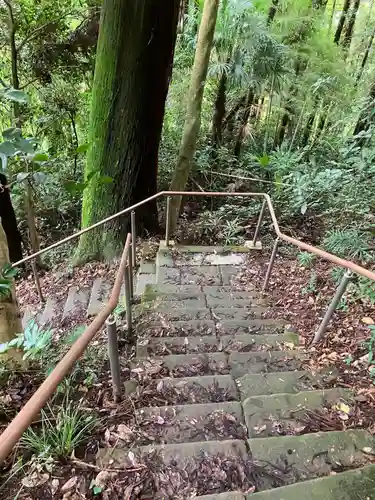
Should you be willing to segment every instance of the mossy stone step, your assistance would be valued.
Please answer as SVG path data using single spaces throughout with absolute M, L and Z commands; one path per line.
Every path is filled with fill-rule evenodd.
M 245 442 L 240 440 L 228 440 L 224 441 L 210 441 L 191 443 L 156 445 L 143 446 L 132 450 L 135 455 L 140 456 L 148 455 L 155 452 L 162 460 L 164 464 L 172 464 L 184 470 L 189 464 L 192 464 L 198 460 L 201 455 L 214 457 L 218 455 L 223 457 L 235 459 L 240 458 L 247 458 L 248 456 Z M 111 468 L 119 468 L 129 464 L 129 451 L 121 448 L 102 448 L 97 452 L 96 462 L 100 467 L 107 468 L 111 465 Z
M 314 389 L 315 385 L 323 381 L 328 381 L 330 377 L 335 378 L 335 374 L 323 373 L 318 373 L 313 375 L 310 371 L 294 371 L 290 372 L 282 372 L 258 374 L 247 374 L 237 380 L 237 385 L 241 394 L 241 399 L 246 400 L 247 398 L 262 395 L 275 395 L 281 393 L 289 393 L 291 394 Z
M 174 337 L 197 336 L 210 336 L 215 335 L 215 323 L 211 320 L 197 320 L 181 321 L 167 322 L 159 320 L 150 323 L 148 319 L 145 323 L 137 323 L 136 328 L 139 336 L 149 338 L 153 337 L 157 338 L 161 337 L 166 338 Z
M 246 500 L 246 499 L 243 493 L 239 492 L 229 492 L 227 493 L 222 493 L 218 494 L 195 497 L 195 500 Z
M 246 432 L 243 423 L 244 423 L 241 404 L 237 402 L 226 402 L 221 403 L 190 404 L 171 406 L 144 408 L 136 411 L 136 417 L 137 421 L 146 422 L 142 426 L 142 431 L 151 436 L 156 425 L 158 429 L 157 444 L 195 442 L 214 440 L 243 439 L 246 437 Z
M 223 335 L 248 334 L 266 333 L 273 334 L 288 332 L 289 330 L 287 323 L 279 320 L 267 319 L 253 319 L 249 320 L 237 319 L 221 319 L 216 321 L 216 327 L 218 334 Z
M 207 375 L 203 376 L 196 376 L 180 378 L 171 378 L 167 377 L 157 380 L 158 384 L 162 383 L 167 388 L 173 388 L 183 394 L 187 404 L 206 403 L 213 403 L 235 401 L 239 401 L 239 394 L 235 383 L 232 377 L 228 375 Z
M 351 470 L 326 477 L 324 477 L 262 492 L 250 494 L 246 497 L 246 500 L 343 500 L 371 500 L 375 499 L 375 465 L 369 465 L 362 468 Z
M 229 371 L 227 357 L 224 353 L 214 352 L 216 353 L 196 354 L 170 355 L 162 357 L 163 366 L 171 371 L 174 377 L 181 377 L 198 375 L 221 374 L 227 374 Z
M 308 409 L 314 410 L 328 405 L 332 405 L 341 400 L 350 400 L 352 393 L 346 389 L 342 388 L 332 388 L 334 389 L 304 391 L 296 394 L 276 394 L 250 397 L 244 401 L 243 406 L 246 423 L 250 437 L 270 436 L 282 434 L 289 432 L 294 434 L 297 428 L 304 428 L 300 420 Z
M 290 436 L 259 438 L 255 438 L 248 441 L 252 457 L 256 462 L 272 464 L 276 469 L 282 467 L 290 472 L 289 481 L 294 482 L 323 476 L 342 471 L 348 468 L 357 468 L 368 464 L 372 457 L 367 453 L 373 449 L 374 439 L 372 435 L 364 430 L 347 430 L 308 434 L 299 436 Z M 269 489 L 268 485 L 263 489 Z
M 230 372 L 234 378 L 239 378 L 247 374 L 271 372 L 284 372 L 288 371 L 301 370 L 302 360 L 307 356 L 300 351 L 294 350 L 289 350 L 287 351 L 269 351 L 247 352 L 234 352 L 229 355 L 228 363 L 230 368 Z
M 213 336 L 197 336 L 146 338 L 139 340 L 137 346 L 137 357 L 144 357 L 155 355 L 184 354 L 193 353 L 222 352 L 228 353 L 235 352 L 244 352 L 264 350 L 279 349 L 283 350 L 292 348 L 299 343 L 297 334 L 267 335 L 254 336 L 250 335 L 228 336 L 219 337 Z

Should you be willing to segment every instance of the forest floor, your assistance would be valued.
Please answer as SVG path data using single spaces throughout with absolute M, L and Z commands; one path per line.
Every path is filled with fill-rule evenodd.
M 144 407 L 183 404 L 190 398 L 183 389 L 158 386 L 157 379 L 170 374 L 159 362 L 150 362 L 141 369 L 130 366 L 129 361 L 135 356 L 134 345 L 124 339 L 119 346 L 122 360 L 121 369 L 123 379 L 126 383 L 128 396 L 119 405 L 113 402 L 110 374 L 106 353 L 106 336 L 102 333 L 67 382 L 55 396 L 46 410 L 47 422 L 60 422 L 64 402 L 70 397 L 87 423 L 94 416 L 89 437 L 64 458 L 54 457 L 52 443 L 42 443 L 43 454 L 24 441 L 8 459 L 2 470 L 3 484 L 0 488 L 0 498 L 81 500 L 86 499 L 150 499 L 169 485 L 176 491 L 201 495 L 208 494 L 206 477 L 217 478 L 216 492 L 225 491 L 230 484 L 232 490 L 254 491 L 255 485 L 245 483 L 243 478 L 250 477 L 255 465 L 250 463 L 233 464 L 219 458 L 214 463 L 203 459 L 197 462 L 189 477 L 173 468 L 161 470 L 158 456 L 154 455 L 146 460 L 139 460 L 129 451 L 129 466 L 123 471 L 99 468 L 95 463 L 96 451 L 103 446 L 113 446 L 120 441 L 130 448 L 160 438 L 165 421 L 152 422 L 135 418 L 134 410 Z M 375 312 L 373 306 L 357 301 L 351 304 L 350 295 L 344 307 L 336 313 L 329 327 L 324 342 L 311 349 L 310 369 L 314 371 L 329 367 L 338 370 L 329 383 L 354 389 L 355 399 L 351 407 L 344 406 L 340 411 L 327 407 L 314 412 L 307 412 L 296 433 L 365 428 L 374 433 L 375 388 L 371 364 L 366 359 L 372 350 L 369 325 L 375 323 Z M 328 264 L 318 260 L 309 268 L 301 266 L 293 256 L 289 256 L 281 250 L 276 261 L 268 292 L 269 310 L 266 316 L 289 321 L 308 346 L 335 289 Z M 16 372 L 2 369 L 0 397 L 0 430 L 4 429 L 45 378 L 45 366 L 40 363 L 32 363 L 26 369 Z M 61 294 L 73 283 L 88 287 L 98 275 L 114 276 L 115 267 L 99 263 L 92 263 L 77 269 L 55 271 L 44 274 L 43 285 L 52 294 Z M 237 279 L 242 285 L 251 284 L 261 287 L 270 253 L 266 250 L 260 254 L 252 254 Z M 37 299 L 31 277 L 16 284 L 21 304 L 37 303 Z M 204 403 L 209 398 L 203 389 L 196 388 L 195 402 Z M 54 356 L 58 358 L 68 349 L 67 345 L 56 348 Z M 228 426 L 224 416 L 222 421 L 212 423 L 217 428 Z M 233 429 L 234 436 L 241 439 L 242 429 Z M 196 366 L 196 376 L 204 372 L 204 367 Z M 40 420 L 33 428 L 43 431 Z M 110 483 L 111 497 L 104 495 Z M 223 396 L 219 392 L 215 397 L 219 402 Z M 220 480 L 224 469 L 226 480 Z M 245 473 L 238 474 L 238 466 Z M 120 336 L 124 327 L 120 324 Z M 312 271 L 316 276 L 312 282 Z

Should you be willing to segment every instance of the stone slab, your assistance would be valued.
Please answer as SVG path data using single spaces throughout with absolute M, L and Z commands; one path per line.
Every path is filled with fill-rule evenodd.
M 229 440 L 225 441 L 212 441 L 192 443 L 157 445 L 143 446 L 132 450 L 135 455 L 147 455 L 155 451 L 165 464 L 169 464 L 172 462 L 178 467 L 183 469 L 190 463 L 197 460 L 202 454 L 210 456 L 220 455 L 229 458 L 247 458 L 246 446 L 244 441 L 236 440 Z M 129 451 L 121 448 L 102 448 L 97 452 L 96 462 L 100 467 L 109 468 L 120 468 L 129 463 Z
M 171 307 L 171 305 L 166 304 L 162 304 L 155 307 L 154 311 L 160 314 L 170 321 L 184 321 L 184 322 L 192 320 L 211 320 L 211 311 L 206 308 L 194 307 L 190 305 L 188 309 L 185 304 L 185 307 L 180 309 Z
M 207 335 L 202 337 L 198 336 L 188 337 L 173 337 L 147 338 L 138 340 L 137 347 L 137 357 L 143 357 L 159 355 L 161 355 L 189 353 L 202 353 L 219 351 L 219 339 L 215 336 L 209 336 Z
M 300 392 L 295 394 L 285 393 L 250 397 L 244 401 L 243 406 L 246 423 L 250 437 L 263 437 L 283 434 L 289 430 L 292 434 L 295 429 L 303 426 L 299 419 L 303 416 L 308 409 L 315 410 L 328 405 L 330 406 L 342 400 L 349 401 L 352 395 L 347 389 L 341 388 L 333 388 L 324 390 L 312 390 Z
M 177 257 L 175 261 L 176 265 L 184 265 L 195 266 L 210 265 L 217 266 L 224 265 L 241 266 L 245 262 L 246 258 L 246 254 L 234 253 L 233 252 L 223 253 L 212 252 L 212 253 L 207 252 L 203 253 L 193 252 L 195 253 L 185 253 L 181 256 Z
M 174 443 L 195 442 L 213 440 L 223 440 L 243 438 L 243 417 L 241 404 L 237 402 L 225 402 L 221 403 L 191 404 L 171 406 L 145 408 L 135 411 L 136 419 L 145 423 L 142 426 L 142 431 L 152 435 L 152 429 L 158 421 L 162 418 L 162 422 L 157 443 Z M 216 420 L 223 423 L 223 429 L 215 425 Z M 148 426 L 150 426 L 150 432 L 148 432 Z M 241 436 L 237 435 L 240 431 Z
M 184 284 L 190 284 L 188 283 L 181 283 L 181 270 L 174 267 L 157 267 L 156 276 L 156 281 L 158 285 L 160 284 L 164 285 L 165 284 L 179 285 Z M 196 282 L 191 284 L 197 284 Z
M 200 496 L 195 498 L 195 500 L 246 500 L 244 494 L 240 492 L 227 492 L 229 493 L 225 493 L 210 495 Z
M 91 292 L 90 299 L 87 311 L 87 316 L 94 316 L 98 314 L 104 306 L 108 300 L 110 293 L 111 285 L 102 278 L 96 278 L 93 284 Z
M 258 374 L 247 374 L 237 380 L 237 385 L 241 394 L 241 399 L 244 400 L 250 397 L 264 395 L 270 395 L 282 393 L 287 393 L 291 394 L 314 389 L 313 384 L 316 380 L 310 371 L 293 371 L 291 372 L 282 372 Z
M 351 470 L 334 475 L 320 478 L 262 492 L 249 494 L 246 498 L 248 500 L 343 500 L 371 500 L 375 499 L 375 465 L 369 465 L 359 469 Z
M 136 326 L 138 333 L 144 337 L 166 337 L 164 338 L 173 337 L 198 336 L 215 335 L 215 323 L 211 320 L 200 320 L 176 321 L 169 323 L 162 322 L 158 321 L 140 323 Z
M 262 307 L 258 306 L 243 308 L 226 307 L 218 308 L 213 311 L 213 317 L 218 321 L 228 320 L 232 319 L 237 320 L 244 320 L 261 319 L 263 314 L 267 311 L 267 308 Z
M 276 466 L 293 467 L 298 474 L 300 480 L 312 479 L 317 476 L 328 475 L 338 467 L 347 468 L 367 465 L 371 456 L 365 454 L 362 450 L 368 448 L 373 449 L 374 440 L 370 433 L 364 430 L 348 430 L 320 433 L 315 433 L 298 436 L 288 436 L 261 438 L 255 438 L 248 441 L 253 460 L 266 461 Z
M 218 352 L 217 353 L 197 354 L 175 355 L 163 356 L 163 365 L 169 370 L 173 371 L 175 377 L 179 376 L 179 372 L 185 367 L 190 371 L 192 375 L 196 373 L 195 367 L 203 367 L 199 368 L 204 372 L 197 375 L 214 374 L 228 374 L 229 369 L 226 355 Z
M 204 375 L 206 376 L 201 376 L 181 378 L 162 378 L 163 384 L 167 384 L 181 391 L 185 389 L 185 391 L 189 398 L 189 402 L 192 403 L 202 402 L 202 394 L 200 394 L 200 398 L 197 402 L 197 397 L 193 388 L 204 389 L 205 394 L 204 397 L 206 403 L 210 403 L 230 401 L 238 401 L 239 397 L 237 388 L 235 382 L 231 376 L 227 375 Z
M 200 285 L 204 286 L 213 285 L 217 286 L 222 284 L 221 272 L 219 266 L 181 266 L 181 284 L 186 285 L 192 284 L 196 285 Z
M 66 301 L 63 313 L 63 320 L 68 318 L 69 316 L 77 313 L 77 311 L 81 311 L 86 310 L 89 300 L 90 293 L 88 289 L 81 289 L 77 286 L 69 287 L 68 297 Z
M 224 298 L 218 298 L 210 296 L 207 296 L 207 303 L 208 307 L 213 309 L 220 308 L 247 308 L 259 306 L 264 305 L 267 303 L 266 299 L 256 298 L 234 298 L 228 295 Z
M 152 287 L 155 292 L 166 293 L 201 293 L 203 288 L 199 285 L 182 285 L 164 284 L 160 284 L 156 287 Z
M 55 298 L 49 297 L 46 302 L 45 307 L 42 313 L 38 322 L 40 325 L 47 326 L 51 324 L 55 320 L 56 322 L 61 315 L 62 310 L 60 301 L 59 303 Z
M 283 334 L 265 334 L 253 335 L 249 334 L 228 336 L 227 335 L 220 337 L 221 343 L 225 352 L 247 352 L 263 350 L 283 350 L 287 351 L 299 345 L 299 338 L 297 334 L 291 333 L 285 333 Z
M 265 333 L 276 334 L 285 332 L 287 323 L 279 320 L 267 319 L 239 320 L 241 319 L 221 319 L 216 321 L 216 327 L 219 335 L 248 334 Z
M 233 299 L 251 299 L 256 298 L 261 296 L 255 289 L 251 290 L 243 290 L 245 291 L 237 290 L 234 291 L 232 287 L 227 285 L 223 285 L 221 286 L 204 286 L 203 291 L 206 295 L 211 297 L 220 299 L 229 297 Z
M 144 294 L 148 286 L 154 286 L 156 283 L 156 275 L 154 274 L 143 274 L 143 273 L 137 275 L 136 281 L 135 294 L 136 296 L 140 296 Z
M 299 370 L 301 369 L 301 362 L 303 357 L 301 352 L 291 350 L 289 351 L 270 351 L 248 352 L 244 353 L 238 352 L 230 353 L 228 361 L 232 376 L 236 378 L 242 377 L 248 373 L 281 372 Z
M 149 261 L 142 261 L 139 268 L 139 274 L 155 274 L 156 272 L 156 266 L 155 262 Z

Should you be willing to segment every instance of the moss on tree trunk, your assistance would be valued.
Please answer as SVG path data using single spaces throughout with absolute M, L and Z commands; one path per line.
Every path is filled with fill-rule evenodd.
M 90 118 L 89 143 L 85 177 L 93 176 L 84 192 L 82 210 L 82 227 L 86 227 L 156 193 L 157 185 L 157 161 L 165 104 L 173 58 L 179 8 L 179 0 L 104 0 L 101 15 Z M 121 248 L 128 230 L 128 218 L 124 217 L 81 237 L 76 257 L 80 261 L 95 258 L 111 258 Z M 158 224 L 156 201 L 136 211 L 138 226 L 154 232 Z M 112 183 L 102 183 L 103 176 L 112 177 Z

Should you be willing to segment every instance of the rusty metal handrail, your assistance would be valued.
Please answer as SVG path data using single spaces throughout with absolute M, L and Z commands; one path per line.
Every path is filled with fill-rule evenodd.
M 127 213 L 132 213 L 132 234 L 128 235 L 112 292 L 108 303 L 93 321 L 81 337 L 77 340 L 36 392 L 0 436 L 0 462 L 4 460 L 51 396 L 59 384 L 68 373 L 114 310 L 118 302 L 123 278 L 125 276 L 125 289 L 127 297 L 127 305 L 130 305 L 129 297 L 130 291 L 126 280 L 132 279 L 128 274 L 127 264 L 130 256 L 129 266 L 135 262 L 135 220 L 134 211 L 141 206 L 160 197 L 167 196 L 169 200 L 173 196 L 200 196 L 237 197 L 252 197 L 264 200 L 258 221 L 254 239 L 254 244 L 259 233 L 265 210 L 265 202 L 267 205 L 277 237 L 266 277 L 264 289 L 267 285 L 280 241 L 284 241 L 316 255 L 350 271 L 375 281 L 375 273 L 347 260 L 338 257 L 325 251 L 284 234 L 280 230 L 270 196 L 264 193 L 187 192 L 181 191 L 162 191 L 89 227 L 74 234 L 13 264 L 13 268 L 17 266 L 79 237 L 83 234 L 94 229 Z M 131 310 L 126 312 L 128 324 L 131 329 Z M 167 223 L 166 234 L 166 240 L 169 240 L 169 223 Z M 322 323 L 329 321 L 328 311 Z M 338 299 L 338 292 L 333 300 Z
M 95 318 L 85 331 L 77 340 L 34 394 L 0 436 L 0 463 L 5 459 L 19 440 L 24 432 L 31 424 L 67 374 L 68 374 L 76 362 L 82 355 L 99 330 L 105 323 L 108 317 L 112 314 L 118 303 L 124 276 L 127 268 L 129 253 L 131 246 L 131 235 L 128 234 L 119 266 L 114 285 L 108 302 L 102 310 Z

